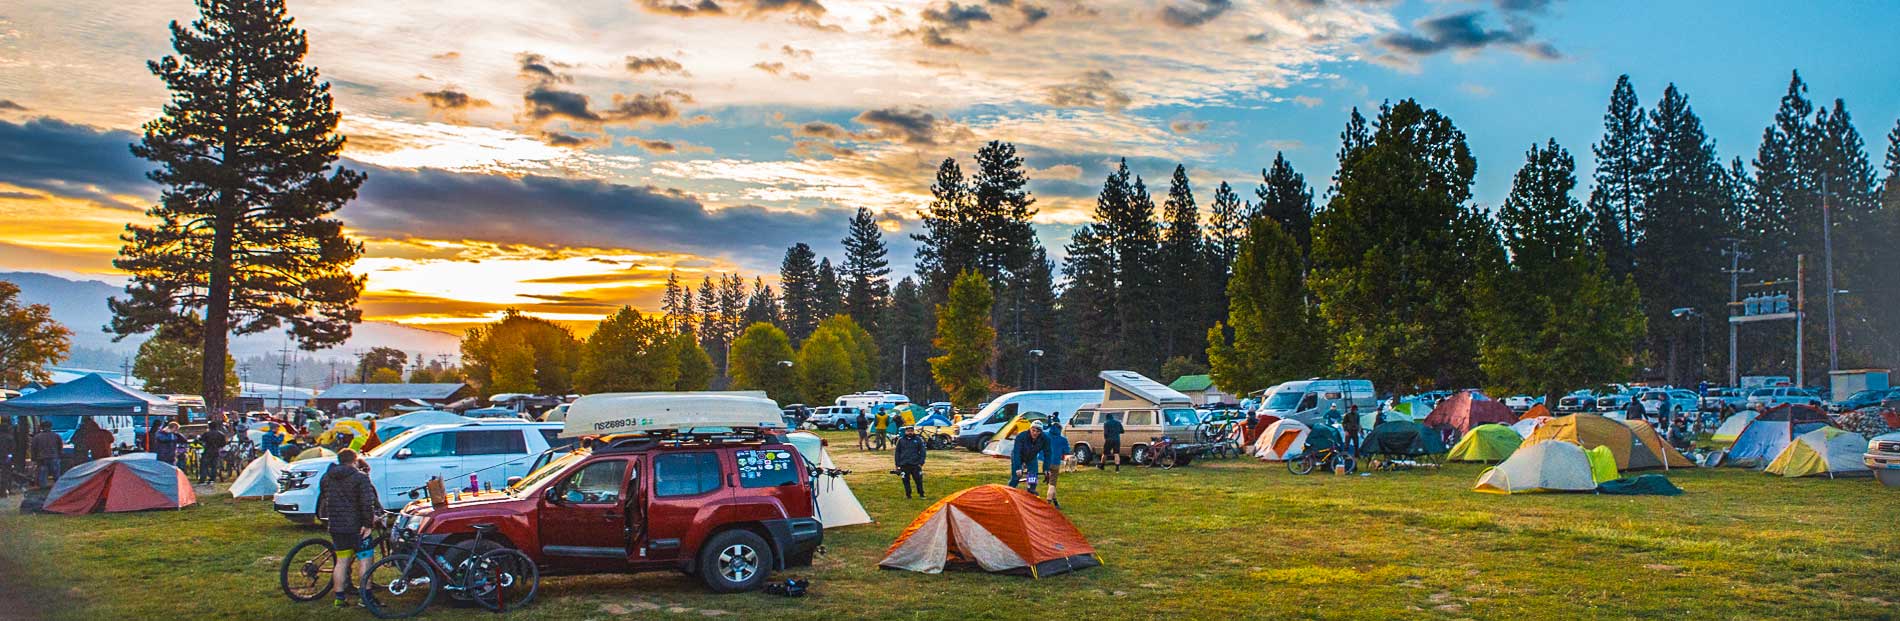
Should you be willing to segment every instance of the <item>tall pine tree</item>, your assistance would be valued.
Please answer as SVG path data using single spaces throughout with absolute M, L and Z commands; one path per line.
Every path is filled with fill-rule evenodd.
M 1633 249 L 1637 218 L 1647 197 L 1649 186 L 1647 121 L 1629 77 L 1626 73 L 1619 77 L 1613 89 L 1608 109 L 1604 116 L 1604 136 L 1591 148 L 1596 160 L 1593 188 L 1589 197 L 1591 220 L 1589 230 L 1590 242 L 1601 251 L 1610 270 L 1620 278 L 1629 275 L 1633 268 Z
M 820 260 L 814 288 L 817 316 L 821 320 L 840 313 L 843 306 L 843 284 L 836 269 L 827 257 Z
M 1303 175 L 1294 170 L 1282 153 L 1277 153 L 1271 169 L 1263 170 L 1263 182 L 1256 190 L 1258 213 L 1274 220 L 1295 241 L 1304 265 L 1308 264 L 1311 253 L 1313 220 L 1313 192 L 1306 184 Z
M 819 320 L 823 319 L 818 294 L 818 271 L 816 255 L 809 246 L 802 242 L 795 244 L 787 250 L 780 267 L 780 278 L 782 293 L 782 308 L 786 335 L 795 343 L 800 342 L 814 330 Z
M 842 273 L 845 289 L 843 310 L 860 325 L 875 333 L 890 292 L 888 276 L 890 272 L 886 248 L 882 238 L 882 232 L 869 209 L 859 208 L 850 221 L 848 235 L 842 242 L 845 253 Z
M 773 290 L 769 285 L 764 284 L 761 277 L 755 277 L 751 293 L 748 298 L 743 315 L 743 325 L 750 325 L 756 323 L 766 323 L 776 325 L 782 322 L 778 302 Z
M 1727 287 L 1721 275 L 1727 265 L 1721 240 L 1733 234 L 1731 194 L 1726 190 L 1726 173 L 1686 96 L 1671 83 L 1650 115 L 1649 170 L 1651 185 L 1641 212 L 1634 256 L 1638 283 L 1646 315 L 1651 352 L 1664 379 L 1674 385 L 1685 385 L 1711 375 L 1710 370 L 1722 367 L 1726 348 L 1703 347 L 1696 316 L 1676 317 L 1674 309 L 1693 308 L 1705 316 L 1714 316 L 1727 303 Z
M 925 401 L 935 392 L 925 362 L 933 353 L 931 342 L 934 332 L 935 318 L 924 299 L 924 292 L 916 280 L 906 276 L 894 286 L 891 303 L 881 324 L 878 343 L 883 362 L 881 375 L 886 382 L 914 400 Z
M 1203 357 L 1203 340 L 1208 325 L 1202 312 L 1208 295 L 1205 260 L 1198 210 L 1184 166 L 1178 164 L 1171 177 L 1168 195 L 1163 204 L 1164 225 L 1157 254 L 1157 290 L 1166 303 L 1177 310 L 1158 315 L 1161 332 L 1160 353 L 1163 360 L 1182 355 L 1198 361 Z
M 129 225 L 115 267 L 131 275 L 125 297 L 108 301 L 114 316 L 109 328 L 119 338 L 164 327 L 191 327 L 201 338 L 203 395 L 211 412 L 224 409 L 229 336 L 263 332 L 284 325 L 303 349 L 314 350 L 345 342 L 362 313 L 355 307 L 366 280 L 350 271 L 364 247 L 344 235 L 342 222 L 330 216 L 354 198 L 365 175 L 335 166 L 344 145 L 328 84 L 303 60 L 308 47 L 305 32 L 294 27 L 282 0 L 198 0 L 199 18 L 188 26 L 171 23 L 172 44 L 177 53 L 147 64 L 172 93 L 157 119 L 148 122 L 132 154 L 160 166 L 147 175 L 161 186 L 160 201 L 146 212 L 155 223 Z
M 940 299 L 954 277 L 963 270 L 974 267 L 974 255 L 979 245 L 977 229 L 970 220 L 971 197 L 968 182 L 954 158 L 946 158 L 940 165 L 930 190 L 934 199 L 918 214 L 925 233 L 912 235 L 917 243 L 917 270 L 928 299 Z
M 1206 352 L 1215 384 L 1231 394 L 1242 394 L 1266 388 L 1283 381 L 1319 375 L 1328 368 L 1328 345 L 1316 309 L 1308 304 L 1303 261 L 1297 241 L 1272 218 L 1254 218 L 1250 223 L 1227 285 L 1228 320 L 1205 331 Z

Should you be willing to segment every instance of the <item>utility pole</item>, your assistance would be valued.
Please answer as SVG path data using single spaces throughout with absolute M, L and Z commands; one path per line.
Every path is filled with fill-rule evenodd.
M 1831 232 L 1831 219 L 1826 180 L 1821 181 L 1822 201 L 1825 282 L 1827 311 L 1826 315 L 1828 339 L 1828 368 L 1830 372 L 1838 371 L 1838 346 L 1836 316 L 1836 289 L 1832 259 Z
M 1737 238 L 1728 238 L 1731 247 L 1725 252 L 1731 258 L 1731 264 L 1727 272 L 1730 276 L 1731 284 L 1730 288 L 1729 317 L 1735 316 L 1735 309 L 1742 304 L 1739 294 L 1739 276 L 1745 273 L 1752 273 L 1753 269 L 1745 270 L 1739 267 L 1740 260 L 1748 255 L 1739 249 L 1741 240 Z M 1738 323 L 1731 321 L 1728 324 L 1728 371 L 1727 376 L 1728 386 L 1739 386 L 1738 355 Z
M 910 393 L 908 383 L 908 343 L 903 343 L 901 347 L 900 368 L 900 380 L 904 394 L 909 395 Z
M 280 379 L 277 394 L 277 403 L 279 414 L 283 413 L 284 409 L 283 405 L 284 401 L 284 385 L 287 380 L 288 371 L 290 367 L 288 355 L 290 350 L 289 339 L 289 334 L 287 331 L 285 343 L 281 352 L 280 361 L 278 365 L 280 372 Z

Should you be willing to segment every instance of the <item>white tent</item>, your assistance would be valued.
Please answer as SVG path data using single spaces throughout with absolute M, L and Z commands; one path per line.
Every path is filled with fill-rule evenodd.
M 1580 446 L 1566 441 L 1548 440 L 1523 445 L 1501 464 L 1485 471 L 1477 482 L 1475 491 L 1507 494 L 1530 491 L 1593 491 L 1598 486 L 1592 475 L 1589 458 Z
M 1528 438 L 1535 430 L 1551 420 L 1551 417 L 1540 416 L 1530 418 L 1521 420 L 1511 425 L 1511 428 L 1518 433 L 1520 437 Z
M 820 476 L 814 485 L 817 498 L 817 517 L 826 529 L 874 522 L 842 477 Z M 788 441 L 804 456 L 811 467 L 831 469 L 835 467 L 819 436 L 805 432 L 792 432 L 787 435 Z M 808 456 L 814 454 L 819 457 L 815 461 Z
M 246 466 L 232 483 L 229 490 L 232 496 L 237 498 L 273 496 L 277 491 L 277 482 L 280 476 L 288 466 L 288 462 L 268 453 L 264 453 Z
M 1756 410 L 1746 410 L 1732 415 L 1725 419 L 1712 434 L 1711 441 L 1733 443 L 1747 426 L 1761 414 Z
M 1288 418 L 1276 421 L 1263 432 L 1256 441 L 1253 448 L 1253 454 L 1261 460 L 1272 461 L 1284 461 L 1290 455 L 1297 455 L 1303 452 L 1311 428 L 1297 420 Z

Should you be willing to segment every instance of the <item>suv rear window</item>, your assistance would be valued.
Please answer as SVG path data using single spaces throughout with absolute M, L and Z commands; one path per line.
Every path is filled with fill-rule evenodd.
M 745 488 L 762 488 L 793 484 L 797 482 L 797 473 L 792 459 L 793 451 L 780 449 L 739 450 L 734 453 L 738 465 L 740 485 Z
M 721 486 L 719 456 L 710 452 L 691 452 L 687 453 L 666 453 L 654 457 L 654 488 L 656 497 L 675 497 L 700 495 L 717 489 Z
M 525 438 L 519 430 L 492 430 L 470 431 L 457 431 L 457 454 L 464 456 L 510 454 L 526 454 Z

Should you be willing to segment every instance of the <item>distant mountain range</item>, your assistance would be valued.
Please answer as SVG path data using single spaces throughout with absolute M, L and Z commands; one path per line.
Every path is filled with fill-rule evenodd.
M 72 280 L 38 272 L 0 272 L 0 279 L 20 286 L 22 302 L 30 304 L 46 304 L 52 311 L 53 317 L 71 329 L 73 347 L 103 350 L 121 355 L 129 355 L 135 352 L 143 337 L 130 337 L 120 342 L 112 342 L 112 335 L 104 330 L 112 317 L 106 299 L 123 293 L 123 287 L 96 280 Z M 393 347 L 412 354 L 420 353 L 431 356 L 440 354 L 459 355 L 459 336 L 382 321 L 366 321 L 355 326 L 352 337 L 341 345 L 305 356 L 353 361 L 355 352 L 379 346 Z M 233 338 L 230 348 L 232 357 L 241 359 L 252 356 L 276 356 L 286 343 L 281 331 L 265 332 Z

